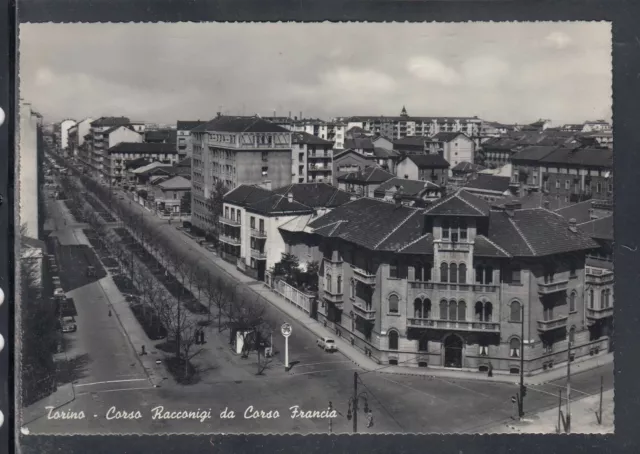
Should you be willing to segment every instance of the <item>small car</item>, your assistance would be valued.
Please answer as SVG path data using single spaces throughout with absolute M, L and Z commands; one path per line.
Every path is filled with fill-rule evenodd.
M 327 337 L 322 337 L 324 338 L 319 338 L 317 341 L 317 345 L 321 348 L 326 352 L 333 352 L 337 351 L 337 347 L 335 343 L 334 339 Z
M 77 326 L 75 322 L 75 318 L 70 316 L 66 316 L 61 318 L 61 324 L 63 333 L 68 333 L 77 331 Z

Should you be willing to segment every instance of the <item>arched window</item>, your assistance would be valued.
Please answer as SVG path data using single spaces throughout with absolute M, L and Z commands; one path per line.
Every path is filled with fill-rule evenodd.
M 491 322 L 492 320 L 492 310 L 493 310 L 491 302 L 486 302 L 484 306 L 484 319 L 483 321 L 487 322 Z
M 342 276 L 338 276 L 337 279 L 337 294 L 342 294 Z
M 610 298 L 611 293 L 611 289 L 606 289 L 605 296 L 605 308 L 609 308 L 611 304 L 611 296 Z
M 440 305 L 440 319 L 443 320 L 447 320 L 447 318 L 448 304 L 446 300 L 441 300 Z
M 426 263 L 424 267 L 424 271 L 423 280 L 427 282 L 430 282 L 432 279 L 432 264 L 430 263 Z
M 332 281 L 331 274 L 327 273 L 326 276 L 326 282 L 325 287 L 328 292 L 332 292 Z
M 431 318 L 431 302 L 429 299 L 425 299 L 422 304 L 423 316 L 423 318 Z
M 475 317 L 476 321 L 483 321 L 483 302 L 479 301 L 475 303 L 474 309 Z
M 414 266 L 414 279 L 417 281 L 423 281 L 423 277 L 424 269 L 423 264 L 419 262 L 417 262 Z
M 466 282 L 466 275 L 467 269 L 465 264 L 460 264 L 458 270 L 458 283 L 465 284 Z
M 575 333 L 576 329 L 573 325 L 569 331 L 569 338 L 568 340 L 570 345 L 574 343 L 575 341 Z
M 521 303 L 518 301 L 513 301 L 510 305 L 510 321 L 513 322 L 522 322 L 521 315 L 522 317 Z
M 397 295 L 393 294 L 391 295 L 390 295 L 388 299 L 389 305 L 389 312 L 392 313 L 398 313 L 399 309 L 398 307 L 399 305 L 399 299 Z
M 475 283 L 482 284 L 484 279 L 483 280 L 484 268 L 482 265 L 477 265 L 475 269 L 476 271 Z
M 458 308 L 457 320 L 461 321 L 465 321 L 466 319 L 466 303 L 463 301 L 459 301 L 457 306 Z
M 589 292 L 589 307 L 590 309 L 594 309 L 594 291 L 592 288 Z
M 520 353 L 521 345 L 520 340 L 517 338 L 512 338 L 510 341 L 510 357 L 514 358 L 518 358 L 520 357 Z
M 390 331 L 389 331 L 388 335 L 389 341 L 389 349 L 392 350 L 398 350 L 399 336 L 398 332 L 394 330 Z
M 452 262 L 449 266 L 449 282 L 454 283 L 458 282 L 457 281 L 457 273 L 458 271 L 457 264 L 453 263 Z
M 576 310 L 576 293 L 575 291 L 571 293 L 569 299 L 569 312 L 575 312 Z
M 444 283 L 448 282 L 448 264 L 443 262 L 440 267 L 440 272 L 441 276 L 440 277 L 440 281 Z
M 606 308 L 605 304 L 606 294 L 606 289 L 603 289 L 601 292 L 600 308 L 602 309 Z
M 423 318 L 423 304 L 421 299 L 417 297 L 414 301 L 414 317 L 417 318 Z
M 493 280 L 493 269 L 491 266 L 487 266 L 485 269 L 485 277 L 484 284 L 492 284 Z
M 456 321 L 457 319 L 457 303 L 455 300 L 451 300 L 449 303 L 448 320 L 452 321 Z

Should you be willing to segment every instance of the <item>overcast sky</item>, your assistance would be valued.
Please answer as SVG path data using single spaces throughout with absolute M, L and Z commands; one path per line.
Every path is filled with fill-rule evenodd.
M 45 121 L 119 115 L 150 122 L 173 123 L 177 120 L 211 119 L 219 111 L 229 114 L 289 115 L 299 115 L 326 118 L 354 115 L 398 115 L 404 104 L 411 116 L 478 116 L 483 119 L 521 123 L 549 117 L 556 124 L 611 117 L 611 29 L 609 23 L 540 23 L 376 24 L 29 24 L 20 25 L 20 95 L 45 116 Z

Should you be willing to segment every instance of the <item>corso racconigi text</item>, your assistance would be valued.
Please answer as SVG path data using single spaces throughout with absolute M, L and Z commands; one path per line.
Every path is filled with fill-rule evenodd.
M 212 419 L 212 409 L 182 410 L 167 409 L 163 406 L 156 406 L 144 412 L 139 410 L 126 410 L 111 406 L 103 417 L 107 420 L 137 420 L 145 418 L 145 414 L 153 420 L 191 420 L 205 422 Z M 338 415 L 336 410 L 328 408 L 324 410 L 305 410 L 294 404 L 288 410 L 288 416 L 292 419 L 323 419 L 336 418 Z M 87 415 L 82 411 L 77 412 L 57 409 L 51 406 L 46 406 L 47 418 L 56 420 L 61 419 L 83 419 L 92 417 L 96 418 L 100 415 Z M 241 414 L 242 419 L 277 419 L 281 417 L 281 413 L 277 410 L 270 410 L 266 411 L 249 406 Z M 236 419 L 236 412 L 225 407 L 219 414 L 219 419 Z

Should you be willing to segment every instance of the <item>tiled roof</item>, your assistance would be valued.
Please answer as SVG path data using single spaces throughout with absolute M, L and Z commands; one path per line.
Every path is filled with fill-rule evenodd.
M 322 139 L 312 134 L 304 132 L 292 132 L 292 143 L 296 144 L 319 145 L 333 145 L 333 142 Z
M 177 167 L 189 167 L 189 169 L 192 165 L 191 157 L 188 157 L 181 160 L 174 165 Z
M 381 184 L 374 192 L 377 196 L 378 194 L 383 195 L 389 190 L 393 188 L 400 189 L 403 194 L 410 196 L 417 196 L 426 188 L 440 189 L 439 186 L 431 182 L 419 180 L 403 179 L 404 178 L 395 177 Z
M 116 153 L 129 153 L 152 154 L 177 154 L 175 144 L 165 143 L 144 143 L 121 142 L 107 150 L 109 154 Z
M 149 130 L 144 133 L 146 142 L 162 142 L 176 144 L 177 140 L 177 130 L 169 129 L 160 129 L 158 130 Z
M 199 126 L 208 123 L 205 121 L 182 121 L 178 120 L 176 130 L 187 131 L 189 131 Z
M 530 161 L 540 161 L 540 160 L 554 151 L 559 147 L 556 146 L 532 146 L 524 149 L 520 151 L 511 157 L 512 162 L 523 161 L 521 160 Z
M 388 150 L 384 148 L 378 147 L 374 147 L 374 151 L 373 152 L 375 157 L 378 158 L 382 158 L 399 157 L 398 153 L 392 150 Z
M 404 138 L 398 139 L 393 142 L 395 148 L 402 148 L 403 146 L 420 147 L 424 147 L 427 140 L 428 142 L 428 138 L 423 136 L 405 136 Z
M 152 162 L 148 164 L 134 169 L 133 172 L 134 173 L 138 175 L 141 175 L 146 173 L 157 168 L 162 168 L 165 170 L 170 171 L 170 170 L 173 166 L 169 164 L 166 164 L 158 162 Z
M 471 188 L 472 189 L 492 191 L 503 193 L 509 189 L 511 178 L 504 176 L 498 176 L 487 174 L 478 174 L 476 178 L 466 183 L 463 189 Z
M 403 206 L 399 206 L 376 199 L 366 198 L 361 198 L 345 204 L 337 208 L 315 220 L 309 224 L 315 233 L 328 238 L 339 238 L 344 240 L 372 250 L 396 250 L 414 240 L 423 233 L 421 229 L 418 235 L 413 234 L 415 230 L 424 219 L 420 210 Z
M 462 161 L 452 168 L 451 170 L 456 172 L 467 173 L 471 173 L 479 171 L 484 169 L 484 167 L 476 164 L 471 163 L 464 161 Z
M 127 125 L 131 123 L 130 119 L 126 117 L 102 117 L 95 120 L 90 123 L 92 127 L 115 126 Z
M 444 142 L 449 142 L 461 135 L 465 137 L 467 137 L 466 135 L 460 132 L 440 132 L 436 134 L 431 138 L 431 141 Z
M 374 150 L 374 146 L 372 141 L 370 138 L 360 137 L 350 139 L 345 139 L 344 143 L 344 147 L 352 149 Z
M 595 148 L 578 148 L 574 149 L 568 148 L 560 148 L 547 155 L 540 159 L 540 162 L 548 164 L 563 164 L 580 166 L 599 167 L 612 168 L 613 164 L 613 150 L 609 149 Z
M 185 178 L 181 176 L 176 176 L 169 179 L 157 185 L 163 189 L 172 190 L 183 189 L 187 189 L 191 188 L 191 182 Z
M 238 205 L 245 206 L 266 198 L 274 194 L 274 192 L 259 186 L 253 185 L 243 185 L 238 186 L 224 195 L 224 202 Z
M 36 248 L 44 250 L 46 250 L 46 245 L 44 241 L 30 237 L 26 236 L 22 236 L 21 235 L 20 240 L 22 246 L 26 246 L 30 248 Z
M 579 229 L 592 238 L 597 239 L 610 241 L 614 241 L 614 232 L 613 215 L 610 216 L 593 220 L 583 223 L 578 224 Z
M 350 172 L 338 177 L 338 181 L 342 182 L 361 183 L 369 183 L 373 184 L 378 183 L 382 183 L 396 176 L 379 167 L 367 167 L 357 172 Z
M 294 200 L 289 201 L 286 195 L 276 194 L 272 194 L 266 198 L 256 201 L 246 206 L 247 211 L 268 215 L 273 215 L 277 214 L 281 215 L 285 214 L 311 214 L 314 210 L 312 208 Z
M 582 251 L 597 248 L 598 244 L 577 228 L 575 233 L 570 230 L 568 221 L 557 214 L 542 208 L 515 210 L 512 216 L 503 211 L 490 211 L 489 239 L 514 256 L 544 256 L 575 251 Z
M 273 190 L 274 193 L 282 195 L 292 194 L 293 199 L 307 206 L 315 208 L 326 207 L 336 207 L 348 202 L 351 198 L 351 194 L 326 183 L 296 183 Z
M 483 235 L 476 235 L 474 243 L 474 256 L 483 257 L 509 257 L 510 255 L 507 251 L 491 240 Z
M 591 199 L 554 210 L 558 214 L 565 218 L 567 220 L 574 218 L 578 224 L 581 224 L 592 220 L 591 214 L 594 203 L 598 203 L 600 201 Z M 612 214 L 612 210 L 607 216 L 598 216 L 601 217 L 606 217 Z
M 425 214 L 433 216 L 461 216 L 484 217 L 489 215 L 490 207 L 486 201 L 463 190 L 459 190 L 453 194 L 445 197 L 432 205 L 425 210 Z
M 433 255 L 433 237 L 431 233 L 426 233 L 411 242 L 397 251 L 400 253 L 406 254 L 427 255 Z
M 613 271 L 614 267 L 614 262 L 609 260 L 599 259 L 598 259 L 594 257 L 587 256 L 586 259 L 585 265 L 591 267 L 600 268 Z
M 303 214 L 295 217 L 283 224 L 278 227 L 281 231 L 282 230 L 289 232 L 303 232 L 307 231 L 308 224 L 314 219 L 313 214 Z
M 210 121 L 200 125 L 191 130 L 193 132 L 203 132 L 207 131 L 218 132 L 252 132 L 256 133 L 279 132 L 291 132 L 280 126 L 270 122 L 257 116 L 248 117 L 220 116 Z
M 449 168 L 450 164 L 441 156 L 438 154 L 426 154 L 422 155 L 408 155 L 403 159 L 409 159 L 416 164 L 418 168 L 422 169 L 427 168 Z
M 145 166 L 149 164 L 151 162 L 146 158 L 138 158 L 130 161 L 125 159 L 124 164 L 125 168 L 129 169 L 133 168 L 133 169 Z
M 124 125 L 120 124 L 122 125 L 117 125 L 113 126 L 102 132 L 102 134 L 107 135 L 122 127 L 126 128 L 132 131 L 136 132 L 132 125 L 126 124 Z

